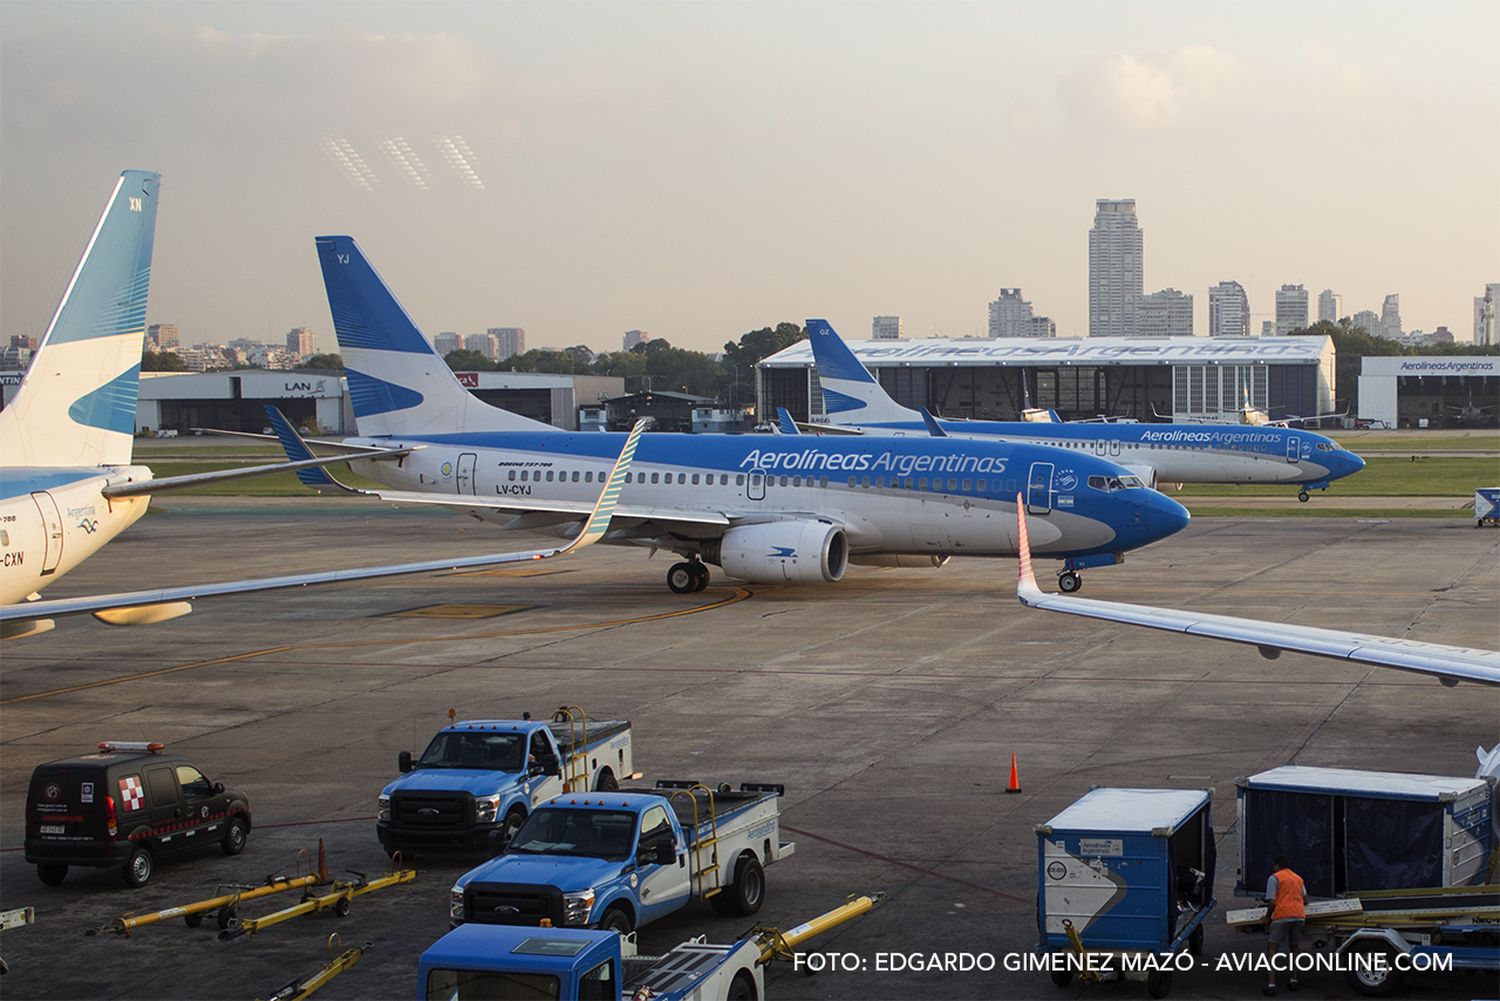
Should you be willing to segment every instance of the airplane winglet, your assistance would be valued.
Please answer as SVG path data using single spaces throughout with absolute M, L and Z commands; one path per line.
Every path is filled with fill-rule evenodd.
M 264 408 L 276 436 L 289 460 L 294 462 L 312 459 L 314 455 L 311 449 L 277 406 L 266 404 Z M 300 483 L 316 490 L 335 490 L 348 493 L 359 492 L 340 482 L 322 467 L 297 469 L 296 474 Z
M 1023 605 L 1032 606 L 1044 596 L 1035 579 L 1032 557 L 1029 545 L 1029 535 L 1025 512 L 1024 496 L 1017 492 L 1016 505 L 1018 525 L 1018 567 L 1017 598 Z
M 556 556 L 574 552 L 600 541 L 607 532 L 642 434 L 652 422 L 652 418 L 640 418 L 632 427 L 602 491 L 581 532 L 568 546 L 559 551 Z
M 932 437 L 941 438 L 949 436 L 947 432 L 943 429 L 933 414 L 924 406 L 919 409 L 924 423 L 929 433 Z
M 801 432 L 788 410 L 784 407 L 777 407 L 777 421 L 778 433 L 785 435 L 798 436 Z

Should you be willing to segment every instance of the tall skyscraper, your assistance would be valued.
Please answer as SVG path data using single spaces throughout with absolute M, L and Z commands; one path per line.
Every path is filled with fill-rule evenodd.
M 1379 335 L 1391 339 L 1397 339 L 1401 337 L 1403 332 L 1399 303 L 1399 294 L 1387 294 L 1383 301 L 1381 314 Z
M 872 338 L 877 340 L 888 339 L 899 339 L 902 335 L 902 324 L 900 315 L 887 315 L 883 316 L 874 316 L 872 323 Z
M 1136 336 L 1193 336 L 1193 297 L 1175 289 L 1169 288 L 1141 296 L 1138 304 L 1136 319 Z
M 1362 329 L 1371 336 L 1380 336 L 1379 317 L 1371 310 L 1361 310 L 1352 315 L 1351 322 L 1353 327 Z
M 463 339 L 454 331 L 444 331 L 434 336 L 434 347 L 439 356 L 445 357 L 448 353 L 463 348 Z
M 314 333 L 310 328 L 300 327 L 289 331 L 286 336 L 286 351 L 299 360 L 310 356 L 316 353 L 316 342 Z
M 1262 321 L 1260 336 L 1265 337 L 1275 336 L 1276 331 L 1275 323 L 1271 320 L 1267 319 Z
M 1132 336 L 1135 331 L 1135 311 L 1143 290 L 1143 233 L 1137 222 L 1135 200 L 1096 200 L 1096 214 L 1094 224 L 1089 233 L 1089 336 Z
M 498 355 L 498 339 L 492 334 L 486 332 L 467 335 L 464 340 L 464 345 L 467 350 L 478 352 L 491 361 L 499 360 Z
M 988 335 L 992 338 L 1037 337 L 1056 337 L 1056 323 L 1047 317 L 1034 315 L 1032 304 L 1023 299 L 1019 288 L 1002 288 L 997 299 L 989 303 Z
M 158 351 L 173 351 L 180 346 L 180 330 L 176 324 L 152 324 L 147 329 L 148 340 L 153 344 Z
M 1275 300 L 1275 332 L 1279 337 L 1289 334 L 1294 330 L 1308 327 L 1309 306 L 1307 290 L 1300 284 L 1284 284 L 1277 290 Z
M 1474 318 L 1473 341 L 1476 345 L 1491 345 L 1496 343 L 1496 310 L 1500 303 L 1500 283 L 1486 283 L 1484 296 L 1474 297 Z
M 1318 300 L 1318 322 L 1326 322 L 1337 323 L 1340 317 L 1342 305 L 1341 296 L 1329 289 L 1325 289 L 1320 294 Z
M 526 351 L 524 328 L 514 327 L 490 327 L 487 332 L 495 337 L 497 342 L 497 355 L 496 360 L 503 360 Z
M 1243 286 L 1235 281 L 1227 280 L 1209 288 L 1209 308 L 1208 315 L 1209 333 L 1210 337 L 1229 336 L 1250 336 L 1250 314 L 1247 294 Z
M 648 332 L 641 330 L 635 329 L 626 331 L 623 337 L 623 350 L 628 351 L 639 345 L 649 342 L 650 336 Z

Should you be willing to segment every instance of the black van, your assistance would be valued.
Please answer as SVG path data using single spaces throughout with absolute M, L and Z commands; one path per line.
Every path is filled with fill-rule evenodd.
M 47 885 L 61 884 L 70 865 L 97 867 L 121 866 L 126 883 L 134 888 L 147 884 L 159 857 L 216 842 L 227 856 L 243 851 L 252 824 L 247 798 L 211 781 L 185 757 L 164 753 L 162 743 L 100 743 L 99 752 L 42 764 L 32 773 L 25 811 L 25 860 L 36 865 L 39 878 Z

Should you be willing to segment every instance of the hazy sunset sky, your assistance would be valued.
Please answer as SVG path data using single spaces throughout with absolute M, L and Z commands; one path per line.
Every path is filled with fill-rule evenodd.
M 1196 333 L 1207 334 L 1207 287 L 1226 278 L 1246 285 L 1254 312 L 1270 315 L 1276 286 L 1292 282 L 1342 293 L 1345 316 L 1400 292 L 1405 327 L 1472 335 L 1472 298 L 1500 277 L 1500 4 L 1494 3 L 598 3 L 6 3 L 0 21 L 0 334 L 41 334 L 120 169 L 159 169 L 163 179 L 148 322 L 179 323 L 184 342 L 269 339 L 305 324 L 334 346 L 312 239 L 319 233 L 352 233 L 427 334 L 522 325 L 532 346 L 616 348 L 628 327 L 707 351 L 753 327 L 823 315 L 850 338 L 868 338 L 872 314 L 900 313 L 909 336 L 983 334 L 988 300 L 1014 285 L 1067 336 L 1087 333 L 1087 237 L 1096 198 L 1135 198 L 1145 237 L 1146 291 L 1172 286 L 1195 296 Z M 366 191 L 329 155 L 327 139 L 340 136 L 367 164 Z M 482 190 L 455 172 L 436 140 L 461 136 Z M 416 159 L 404 170 L 381 145 L 400 136 Z

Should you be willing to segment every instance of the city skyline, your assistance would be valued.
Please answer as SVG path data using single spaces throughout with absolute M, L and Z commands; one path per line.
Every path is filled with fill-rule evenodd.
M 848 9 L 834 5 L 480 5 L 10 4 L 0 28 L 0 290 L 5 334 L 41 334 L 81 250 L 76 235 L 121 168 L 162 169 L 163 199 L 148 319 L 227 339 L 275 340 L 295 326 L 330 331 L 311 238 L 321 232 L 352 232 L 385 276 L 408 290 L 408 310 L 426 333 L 484 327 L 475 317 L 502 315 L 528 331 L 528 347 L 603 346 L 632 324 L 680 346 L 712 351 L 750 329 L 819 314 L 855 330 L 880 313 L 900 312 L 906 337 L 984 335 L 983 303 L 1016 286 L 1070 338 L 1088 334 L 1088 230 L 1098 199 L 1133 199 L 1149 240 L 1143 291 L 1178 289 L 1193 297 L 1195 333 L 1208 332 L 1208 289 L 1227 278 L 1247 289 L 1252 333 L 1271 315 L 1280 285 L 1336 289 L 1349 316 L 1399 293 L 1404 327 L 1471 335 L 1473 300 L 1493 280 L 1500 233 L 1500 135 L 1474 124 L 1493 120 L 1500 92 L 1478 24 L 1495 22 L 1493 5 L 1455 3 L 1421 8 L 1343 3 L 1299 4 L 1294 34 L 1254 11 L 1172 3 L 1132 9 L 1085 3 L 1067 16 L 1044 8 L 895 3 Z M 1380 141 L 1382 155 L 1350 159 L 1326 134 Z M 1028 41 L 1007 61 L 987 57 L 996 37 Z M 771 46 L 796 73 L 767 68 L 755 54 Z M 122 79 L 153 100 L 121 102 Z

